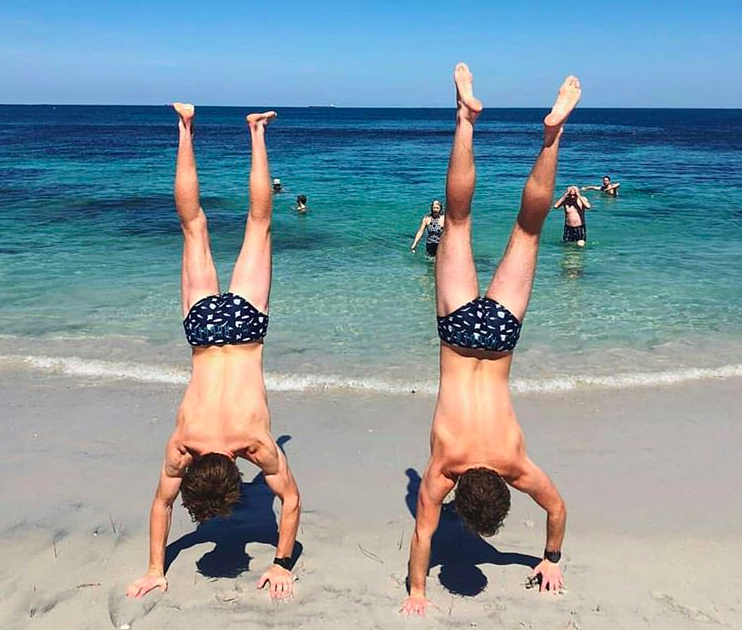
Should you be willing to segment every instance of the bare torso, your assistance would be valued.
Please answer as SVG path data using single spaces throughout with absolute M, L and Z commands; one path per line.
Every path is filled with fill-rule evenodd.
M 191 456 L 214 452 L 245 458 L 262 467 L 266 465 L 270 470 L 272 461 L 276 459 L 277 448 L 270 432 L 270 419 L 262 370 L 263 345 L 258 342 L 257 343 L 219 347 L 196 348 L 193 353 L 192 374 L 178 412 L 176 427 L 172 440 L 187 451 Z
M 431 434 L 431 465 L 453 481 L 468 469 L 481 466 L 495 469 L 506 481 L 518 476 L 525 458 L 523 434 L 515 416 L 508 385 L 512 354 L 495 354 L 491 352 L 454 350 L 442 343 L 440 357 L 441 377 L 438 397 Z
M 585 224 L 585 210 L 579 203 L 566 199 L 563 206 L 565 214 L 565 225 L 572 227 L 578 227 Z

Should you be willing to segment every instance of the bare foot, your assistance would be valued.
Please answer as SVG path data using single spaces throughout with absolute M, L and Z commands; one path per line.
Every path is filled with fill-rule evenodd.
M 185 125 L 191 122 L 195 115 L 195 109 L 194 105 L 187 103 L 181 103 L 177 102 L 172 104 L 172 106 Z
M 246 118 L 247 122 L 251 129 L 260 127 L 264 127 L 272 121 L 278 114 L 274 111 L 268 111 L 266 112 L 249 114 Z
M 563 125 L 580 100 L 581 94 L 581 86 L 578 78 L 574 76 L 568 76 L 561 86 L 556 100 L 551 111 L 544 120 L 544 125 L 548 127 L 559 127 Z
M 467 65 L 463 62 L 456 65 L 454 77 L 457 93 L 456 97 L 458 110 L 460 115 L 473 124 L 483 109 L 482 102 L 473 96 L 473 77 Z

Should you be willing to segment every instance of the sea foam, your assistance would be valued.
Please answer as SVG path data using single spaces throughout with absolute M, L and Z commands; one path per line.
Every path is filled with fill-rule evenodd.
M 696 381 L 742 377 L 742 363 L 711 368 L 685 368 L 674 370 L 608 375 L 563 375 L 557 378 L 533 379 L 514 379 L 511 384 L 512 392 L 523 394 L 543 394 L 574 391 L 607 390 L 674 385 Z M 173 384 L 187 384 L 190 371 L 169 366 L 130 362 L 105 361 L 71 356 L 59 357 L 32 355 L 0 355 L 0 365 L 13 366 L 46 373 L 105 380 L 124 380 L 148 383 Z M 435 394 L 438 386 L 435 382 L 410 382 L 372 378 L 352 378 L 336 375 L 320 375 L 268 373 L 265 378 L 267 390 L 281 392 L 298 392 L 318 390 L 349 390 L 391 394 L 407 394 L 412 393 Z

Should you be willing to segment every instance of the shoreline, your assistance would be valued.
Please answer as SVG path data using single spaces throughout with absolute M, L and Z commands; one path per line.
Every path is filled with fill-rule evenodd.
M 511 390 L 514 394 L 529 395 L 546 395 L 573 392 L 579 393 L 686 385 L 685 384 L 742 378 L 742 363 L 721 365 L 716 367 L 678 367 L 674 369 L 660 369 L 652 371 L 620 372 L 613 374 L 565 374 L 551 378 L 511 378 Z M 97 380 L 104 382 L 122 381 L 135 383 L 169 385 L 185 385 L 190 377 L 190 369 L 162 363 L 146 363 L 124 360 L 113 361 L 75 356 L 56 356 L 21 354 L 0 354 L 0 374 L 5 370 L 16 369 L 47 376 L 56 376 Z M 438 383 L 434 380 L 405 381 L 375 377 L 357 378 L 335 374 L 299 374 L 268 371 L 265 376 L 268 392 L 330 392 L 355 391 L 383 395 L 403 395 L 407 394 L 436 395 Z
M 737 467 L 742 428 L 738 406 L 741 378 L 672 386 L 513 397 L 531 455 L 554 479 L 570 508 L 563 568 L 568 591 L 560 597 L 541 596 L 523 587 L 529 563 L 542 552 L 544 515 L 529 499 L 514 492 L 512 511 L 500 535 L 486 541 L 466 536 L 454 521 L 444 519 L 445 539 L 429 576 L 429 596 L 440 608 L 430 614 L 425 627 L 463 627 L 495 623 L 507 628 L 696 628 L 713 622 L 731 627 L 742 606 L 733 574 L 734 558 L 742 549 L 737 532 L 742 510 L 734 498 L 742 493 Z M 299 539 L 303 546 L 295 601 L 278 606 L 253 587 L 274 552 L 245 512 L 242 531 L 246 551 L 219 536 L 220 525 L 197 531 L 180 505 L 175 508 L 170 542 L 180 541 L 180 551 L 169 570 L 170 591 L 134 611 L 132 628 L 197 628 L 216 621 L 224 628 L 281 626 L 322 630 L 335 624 L 369 628 L 403 628 L 415 621 L 402 619 L 396 612 L 403 597 L 407 549 L 414 522 L 407 505 L 426 462 L 433 397 L 344 392 L 273 392 L 269 396 L 275 436 L 291 436 L 284 446 L 302 492 L 304 508 Z M 0 463 L 4 512 L 0 519 L 0 552 L 6 560 L 0 574 L 5 590 L 0 622 L 6 628 L 63 627 L 111 627 L 111 619 L 128 610 L 121 586 L 146 569 L 147 513 L 165 443 L 182 393 L 182 386 L 82 379 L 53 375 L 36 375 L 0 370 L 0 409 L 7 453 Z M 229 560 L 250 566 L 235 577 L 210 577 L 213 567 Z M 252 481 L 256 469 L 244 464 L 245 482 Z M 476 597 L 455 594 L 483 589 Z

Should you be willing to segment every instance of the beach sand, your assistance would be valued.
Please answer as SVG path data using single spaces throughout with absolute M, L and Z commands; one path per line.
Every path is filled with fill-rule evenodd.
M 456 520 L 444 512 L 430 572 L 429 597 L 437 604 L 424 621 L 400 617 L 409 541 L 414 521 L 408 506 L 427 459 L 428 436 L 434 398 L 426 395 L 387 396 L 348 392 L 270 394 L 274 434 L 281 439 L 302 492 L 303 508 L 295 599 L 273 603 L 254 583 L 272 559 L 275 522 L 270 496 L 259 482 L 246 485 L 247 504 L 229 521 L 196 528 L 180 504 L 175 509 L 170 539 L 169 592 L 133 602 L 123 596 L 125 585 L 147 569 L 147 512 L 182 388 L 122 381 L 97 381 L 3 369 L 0 373 L 0 420 L 4 437 L 0 471 L 2 510 L 0 518 L 0 628 L 104 629 L 128 624 L 133 628 L 336 628 L 471 627 L 579 629 L 739 627 L 742 543 L 739 532 L 742 509 L 740 379 L 685 383 L 681 386 L 517 397 L 515 403 L 531 455 L 554 479 L 570 508 L 563 563 L 567 592 L 556 597 L 525 589 L 524 582 L 543 550 L 545 517 L 528 497 L 514 493 L 512 511 L 501 533 L 486 541 L 464 534 Z M 244 463 L 245 482 L 252 482 L 257 470 Z

